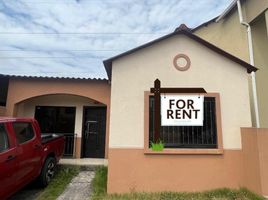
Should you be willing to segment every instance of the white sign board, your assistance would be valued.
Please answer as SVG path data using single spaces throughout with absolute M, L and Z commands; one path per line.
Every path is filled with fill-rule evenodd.
M 161 95 L 161 125 L 164 126 L 203 126 L 203 114 L 204 100 L 204 96 L 196 95 Z

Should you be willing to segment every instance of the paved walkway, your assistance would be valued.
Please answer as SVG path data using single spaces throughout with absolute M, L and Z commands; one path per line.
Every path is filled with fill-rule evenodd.
M 91 190 L 91 184 L 93 177 L 94 179 L 95 172 L 93 171 L 82 171 L 77 175 L 79 176 L 74 177 L 71 182 L 67 187 L 63 193 L 56 199 L 58 200 L 88 200 L 90 196 Z

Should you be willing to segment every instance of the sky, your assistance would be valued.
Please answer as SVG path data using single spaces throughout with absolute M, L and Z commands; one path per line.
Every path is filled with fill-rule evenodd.
M 226 7 L 230 4 L 232 0 L 0 0 L 0 74 L 42 76 L 65 77 L 96 78 L 107 78 L 102 61 L 106 59 L 131 49 L 174 31 L 181 23 L 185 23 L 188 27 L 193 28 L 221 14 Z

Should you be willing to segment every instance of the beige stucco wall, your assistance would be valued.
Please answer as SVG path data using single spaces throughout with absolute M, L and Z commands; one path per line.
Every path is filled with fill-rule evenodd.
M 254 57 L 255 65 L 260 69 L 256 74 L 256 80 L 258 97 L 259 107 L 260 123 L 261 127 L 268 127 L 268 94 L 267 86 L 268 84 L 268 59 L 267 55 L 268 49 L 268 41 L 266 25 L 265 16 L 263 15 L 253 22 L 252 27 L 253 43 L 254 53 Z
M 246 0 L 244 4 L 246 15 L 247 22 L 251 22 L 257 17 L 264 11 L 267 9 L 268 9 L 268 1 L 266 0 Z
M 202 87 L 208 92 L 219 92 L 221 100 L 223 143 L 225 149 L 241 149 L 240 127 L 251 127 L 251 119 L 249 109 L 248 75 L 246 69 L 207 48 L 183 35 L 179 35 L 165 40 L 132 54 L 119 59 L 113 62 L 112 74 L 111 105 L 111 114 L 109 148 L 144 148 L 144 91 L 148 91 L 153 85 L 155 79 L 158 78 L 162 81 L 162 87 Z M 179 53 L 183 53 L 188 55 L 191 60 L 191 67 L 187 72 L 182 72 L 175 69 L 172 64 L 173 57 Z
M 238 13 L 233 11 L 225 18 L 221 20 L 217 23 L 211 23 L 206 26 L 199 28 L 193 33 L 204 39 L 219 47 L 236 56 L 248 62 L 249 60 L 248 48 L 246 28 L 244 26 L 240 25 Z
M 59 106 L 74 107 L 76 108 L 75 119 L 75 134 L 77 134 L 77 137 L 82 137 L 82 133 L 83 113 L 83 107 L 86 106 L 104 106 L 101 104 L 96 104 L 91 100 L 87 98 L 78 96 L 70 95 L 46 95 L 48 96 L 43 96 L 34 98 L 21 102 L 18 106 L 17 116 L 20 117 L 34 117 L 35 113 L 35 107 L 38 106 Z

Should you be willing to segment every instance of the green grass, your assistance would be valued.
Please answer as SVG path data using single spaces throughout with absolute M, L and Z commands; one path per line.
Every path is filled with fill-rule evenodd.
M 107 167 L 98 167 L 96 170 L 95 176 L 92 182 L 93 199 L 98 199 L 106 195 L 107 189 Z
M 55 176 L 48 186 L 39 194 L 37 200 L 54 200 L 63 192 L 66 187 L 70 182 L 74 176 L 75 176 L 79 173 L 80 169 L 79 167 L 75 166 L 59 166 L 56 172 Z
M 226 188 L 213 190 L 204 192 L 182 193 L 171 192 L 151 193 L 137 193 L 108 195 L 106 194 L 107 188 L 106 184 L 107 182 L 107 167 L 102 167 L 97 169 L 95 178 L 93 180 L 93 185 L 92 183 L 93 191 L 93 195 L 91 200 L 262 200 L 265 199 L 255 194 L 244 188 L 238 189 L 239 190 L 231 189 Z

